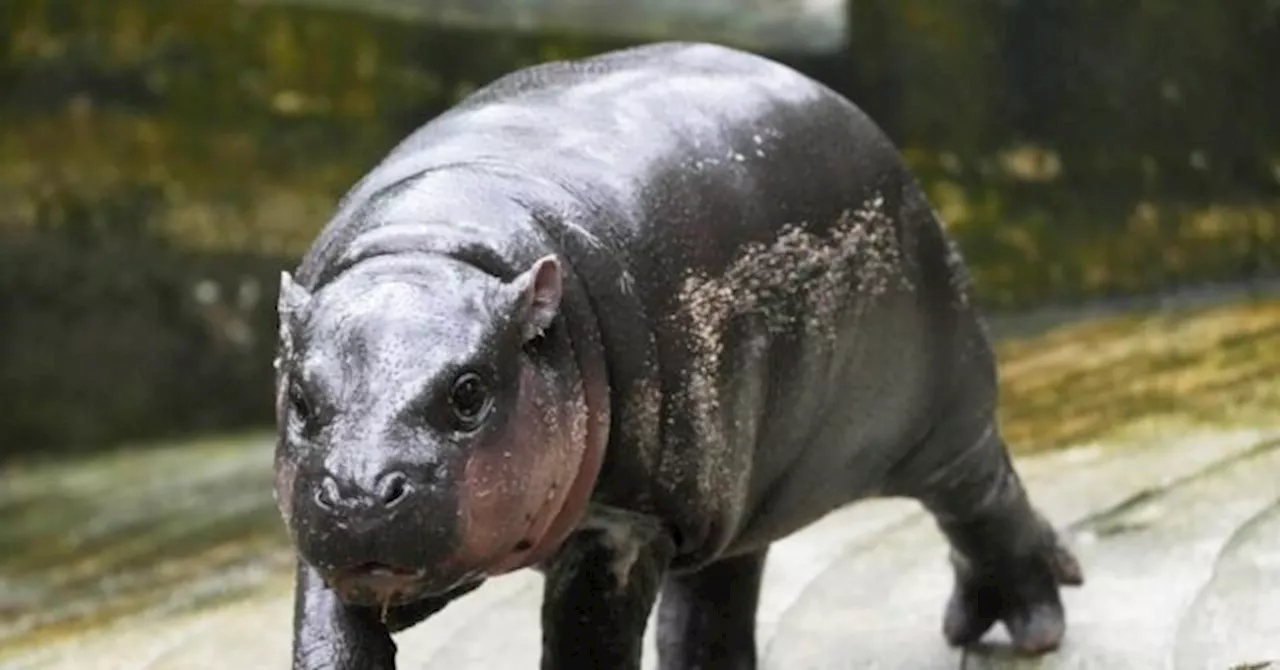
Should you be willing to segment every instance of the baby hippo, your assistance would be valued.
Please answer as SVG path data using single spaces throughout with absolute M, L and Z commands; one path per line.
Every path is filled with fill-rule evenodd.
M 392 633 L 417 623 L 493 576 L 531 567 L 544 574 L 542 669 L 637 669 L 645 624 L 660 594 L 659 664 L 664 670 L 756 667 L 755 608 L 768 547 L 843 505 L 874 496 L 913 497 L 932 514 L 950 544 L 955 583 L 941 629 L 951 645 L 968 645 L 1001 621 L 1019 650 L 1033 654 L 1055 649 L 1065 633 L 1059 586 L 1081 584 L 1082 571 L 1051 525 L 1030 504 L 996 425 L 997 379 L 992 347 L 972 304 L 964 263 L 892 143 L 855 105 L 821 84 L 764 57 L 706 43 L 661 43 L 519 70 L 481 89 L 413 133 L 347 193 L 294 274 L 284 273 L 278 300 L 276 499 L 298 554 L 292 667 L 298 670 L 395 668 Z

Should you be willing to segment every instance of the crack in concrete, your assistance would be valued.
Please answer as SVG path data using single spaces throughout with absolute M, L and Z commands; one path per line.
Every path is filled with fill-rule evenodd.
M 1211 477 L 1224 471 L 1239 463 L 1261 456 L 1280 448 L 1280 436 L 1261 441 L 1249 448 L 1222 459 L 1218 460 L 1207 466 L 1171 479 L 1157 486 L 1145 487 L 1128 496 L 1120 502 L 1076 520 L 1065 527 L 1073 534 L 1089 530 L 1104 530 L 1096 534 L 1103 536 L 1110 534 L 1105 531 L 1109 524 L 1116 526 L 1121 517 L 1145 505 L 1156 501 L 1180 489 Z
M 1280 492 L 1274 503 L 1258 512 L 1236 528 L 1217 553 L 1208 578 L 1203 582 L 1182 614 L 1175 629 L 1173 663 L 1178 670 L 1189 670 L 1194 667 L 1185 659 L 1206 653 L 1202 640 L 1196 640 L 1199 632 L 1198 624 L 1203 624 L 1202 619 L 1210 619 L 1212 614 L 1210 610 L 1215 598 L 1221 597 L 1221 591 L 1230 591 L 1230 587 L 1225 587 L 1221 584 L 1229 578 L 1228 572 L 1240 570 L 1240 556 L 1259 542 L 1258 535 L 1263 535 L 1271 526 L 1280 526 Z M 1260 663 L 1246 663 L 1232 666 L 1236 668 L 1268 667 L 1270 661 Z M 1260 566 L 1249 566 L 1256 572 L 1260 570 Z M 1280 653 L 1279 645 L 1273 651 Z M 1274 644 L 1280 645 L 1280 640 Z

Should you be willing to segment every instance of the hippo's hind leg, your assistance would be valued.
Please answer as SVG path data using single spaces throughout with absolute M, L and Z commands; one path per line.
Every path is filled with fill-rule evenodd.
M 755 636 L 756 614 L 766 551 L 725 558 L 690 574 L 670 574 L 665 582 L 659 607 L 657 639 L 660 669 L 665 670 L 755 670 L 757 659 Z
M 963 647 L 978 641 L 995 622 L 1004 622 L 1018 652 L 1037 654 L 1057 649 L 1065 632 L 1065 616 L 1058 587 L 1083 584 L 1082 569 L 1050 523 L 1034 508 L 1013 465 L 994 418 L 994 389 L 982 385 L 990 379 L 980 374 L 960 401 L 934 428 L 929 438 L 900 465 L 891 479 L 892 494 L 916 498 L 932 514 L 949 542 L 956 582 L 944 616 L 943 632 L 950 644 Z
M 1082 568 L 1050 523 L 1031 504 L 994 426 L 974 452 L 986 451 L 989 471 L 975 465 L 969 481 L 957 480 L 955 490 L 939 492 L 930 505 L 939 524 L 952 546 L 951 559 L 957 583 L 948 603 L 944 620 L 944 632 L 951 645 L 966 645 L 976 642 L 996 621 L 1004 622 L 1017 649 L 1027 653 L 1042 653 L 1057 648 L 1065 633 L 1065 614 L 1058 587 L 1083 584 Z M 970 458 L 983 459 L 975 452 Z

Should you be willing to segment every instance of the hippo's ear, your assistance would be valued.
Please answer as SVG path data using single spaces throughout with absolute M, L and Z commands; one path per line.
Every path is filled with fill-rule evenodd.
M 311 299 L 311 295 L 306 288 L 297 283 L 288 271 L 282 271 L 281 276 L 277 306 L 279 322 L 279 335 L 281 347 L 287 352 L 292 346 L 292 332 L 297 314 L 304 308 Z
M 553 255 L 547 255 L 535 261 L 531 267 L 512 280 L 507 289 L 515 294 L 516 318 L 519 322 L 525 342 L 538 338 L 552 323 L 558 313 L 563 291 L 563 269 L 559 260 Z

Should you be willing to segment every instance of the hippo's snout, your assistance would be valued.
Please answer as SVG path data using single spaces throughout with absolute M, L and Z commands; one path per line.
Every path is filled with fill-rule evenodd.
M 456 565 L 455 556 L 459 547 L 459 518 L 455 487 L 450 485 L 447 465 L 420 456 L 420 460 L 405 458 L 403 449 L 332 449 L 322 461 L 300 468 L 293 482 L 292 527 L 300 554 L 324 576 L 326 581 L 348 602 L 387 603 L 435 593 L 455 585 L 465 574 L 469 566 Z
M 342 479 L 330 473 L 323 476 L 312 497 L 313 502 L 323 513 L 341 515 L 368 513 L 379 515 L 408 502 L 422 486 L 414 484 L 406 473 L 400 470 L 391 470 L 375 477 L 367 484 L 350 477 Z

